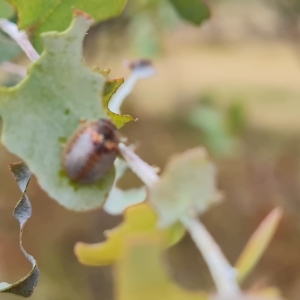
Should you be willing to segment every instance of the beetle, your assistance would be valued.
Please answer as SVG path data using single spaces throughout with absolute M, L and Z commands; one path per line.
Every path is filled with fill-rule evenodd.
M 114 124 L 108 119 L 102 118 L 96 121 L 85 122 L 75 133 L 66 144 L 63 151 L 62 160 L 63 169 L 64 169 L 70 179 L 78 183 L 85 184 L 91 184 L 96 182 L 105 176 L 112 167 L 115 160 L 119 152 L 118 145 L 119 140 L 118 139 L 117 130 Z

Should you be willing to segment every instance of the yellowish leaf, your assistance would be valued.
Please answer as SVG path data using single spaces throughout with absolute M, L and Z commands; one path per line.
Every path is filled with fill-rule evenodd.
M 115 278 L 116 291 L 115 292 L 117 300 L 187 300 L 208 300 L 209 296 L 205 293 L 199 292 L 191 292 L 183 289 L 173 283 L 164 269 L 161 257 L 162 250 L 164 245 L 161 241 L 160 235 L 153 233 L 151 234 L 145 234 L 133 235 L 125 241 L 124 247 L 121 258 L 116 267 Z
M 242 282 L 254 267 L 263 254 L 269 243 L 274 234 L 282 215 L 282 209 L 276 206 L 263 221 L 258 228 L 251 237 L 236 263 L 235 266 L 238 272 L 238 278 L 239 282 Z
M 130 207 L 125 212 L 124 221 L 121 225 L 108 232 L 106 241 L 101 243 L 89 244 L 78 242 L 75 246 L 75 253 L 78 259 L 82 264 L 89 265 L 105 265 L 114 263 L 115 261 L 119 259 L 124 242 L 127 237 L 133 234 L 140 233 L 155 233 L 162 237 L 164 244 L 166 247 L 176 243 L 184 236 L 184 228 L 180 223 L 176 223 L 168 228 L 161 230 L 157 229 L 157 216 L 149 204 L 144 202 Z

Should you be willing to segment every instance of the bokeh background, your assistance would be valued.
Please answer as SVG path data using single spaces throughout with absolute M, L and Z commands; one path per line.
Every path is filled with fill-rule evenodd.
M 181 21 L 171 6 L 165 1 L 131 0 L 120 17 L 97 25 L 90 30 L 84 45 L 84 56 L 88 64 L 111 69 L 111 78 L 128 77 L 130 73 L 123 61 L 141 58 L 151 58 L 157 71 L 157 76 L 139 82 L 123 107 L 123 112 L 138 118 L 138 122 L 126 125 L 122 130 L 122 134 L 138 145 L 137 152 L 144 160 L 163 169 L 170 155 L 201 145 L 207 147 L 217 166 L 219 187 L 224 194 L 224 201 L 201 217 L 203 221 L 223 250 L 230 262 L 234 263 L 251 234 L 270 210 L 278 205 L 284 208 L 284 217 L 275 236 L 259 264 L 244 284 L 245 288 L 268 285 L 278 286 L 286 299 L 300 300 L 300 63 L 300 0 L 214 0 L 208 1 L 212 14 L 210 19 L 199 27 Z M 40 283 L 31 299 L 58 300 L 72 299 L 113 300 L 113 271 L 112 267 L 90 268 L 79 265 L 73 253 L 73 246 L 77 241 L 94 242 L 104 240 L 103 232 L 121 222 L 121 217 L 113 217 L 100 210 L 82 214 L 67 211 L 48 198 L 32 178 L 27 194 L 33 205 L 33 216 L 26 226 L 23 239 L 24 247 L 38 260 L 41 273 Z M 0 281 L 13 282 L 26 274 L 31 267 L 18 248 L 19 225 L 12 215 L 13 208 L 20 196 L 20 192 L 7 166 L 18 159 L 0 147 Z M 206 265 L 187 235 L 180 243 L 167 251 L 166 260 L 170 274 L 181 285 L 192 290 L 202 289 L 213 290 L 213 284 Z M 142 183 L 129 171 L 119 184 L 125 188 L 138 186 Z M 19 80 L 0 71 L 0 85 L 11 85 Z M 25 66 L 29 62 L 22 55 L 14 61 Z M 16 300 L 17 296 L 1 294 L 0 300 Z

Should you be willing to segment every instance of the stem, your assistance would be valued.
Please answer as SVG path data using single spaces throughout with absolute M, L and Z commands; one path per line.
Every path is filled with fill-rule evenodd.
M 37 60 L 40 57 L 36 50 L 33 47 L 28 38 L 27 34 L 23 31 L 19 31 L 17 25 L 5 19 L 0 19 L 0 28 L 5 32 L 13 39 L 14 39 L 21 48 L 25 53 L 29 59 L 33 62 Z
M 117 91 L 111 98 L 108 105 L 110 110 L 114 112 L 115 113 L 120 114 L 120 108 L 126 97 L 129 95 L 139 78 L 133 73 L 132 73 L 125 82 L 121 85 Z
M 144 161 L 137 155 L 128 147 L 120 142 L 119 146 L 119 150 L 133 172 L 142 180 L 145 185 L 149 187 L 156 183 L 159 179 L 159 177 L 156 173 L 155 168 L 152 167 Z
M 237 283 L 236 278 L 236 274 L 235 270 L 229 263 L 223 254 L 221 250 L 210 234 L 202 223 L 198 219 L 191 217 L 188 216 L 181 218 L 181 222 L 190 234 L 192 238 L 207 264 L 217 289 L 219 295 L 228 296 L 232 296 L 240 294 L 240 289 Z
M 108 105 L 110 110 L 115 113 L 120 114 L 120 109 L 122 104 L 126 98 L 131 92 L 137 81 L 144 78 L 148 78 L 152 76 L 156 73 L 150 62 L 141 61 L 137 61 L 129 64 L 128 65 L 132 70 L 132 71 L 130 75 L 126 81 L 121 85 L 117 91 L 111 98 Z

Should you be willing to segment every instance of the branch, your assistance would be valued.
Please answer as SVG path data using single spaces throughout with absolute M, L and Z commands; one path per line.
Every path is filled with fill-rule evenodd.
M 149 187 L 156 183 L 159 179 L 159 177 L 156 173 L 156 170 L 145 162 L 138 156 L 128 147 L 120 142 L 119 146 L 119 150 L 131 169 L 142 181 L 145 185 Z
M 39 57 L 39 55 L 30 42 L 27 35 L 24 31 L 19 31 L 17 25 L 5 19 L 0 19 L 0 28 L 5 32 L 13 39 L 14 39 L 21 48 L 32 62 L 36 61 Z
M 187 217 L 181 218 L 181 222 L 190 234 L 192 238 L 207 264 L 217 289 L 219 295 L 226 296 L 235 296 L 240 293 L 240 289 L 237 283 L 235 270 L 230 264 L 227 260 L 219 247 L 205 227 L 198 219 L 186 216 Z

